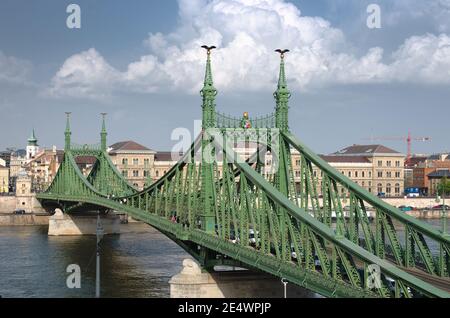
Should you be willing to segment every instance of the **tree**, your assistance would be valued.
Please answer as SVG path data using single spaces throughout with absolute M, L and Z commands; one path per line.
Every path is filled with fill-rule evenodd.
M 438 193 L 441 197 L 443 194 L 448 195 L 450 194 L 450 181 L 446 178 L 448 177 L 443 177 L 438 186 Z

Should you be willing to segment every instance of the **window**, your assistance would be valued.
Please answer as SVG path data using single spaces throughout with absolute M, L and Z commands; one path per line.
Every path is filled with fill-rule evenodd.
M 297 170 L 296 172 L 295 170 L 295 174 L 297 178 L 300 178 L 301 176 L 301 172 Z
M 387 178 L 392 178 L 392 172 L 387 172 Z
M 122 164 L 124 165 L 128 165 L 128 159 L 127 158 L 123 158 L 122 160 Z
M 400 161 L 396 161 L 395 164 L 396 167 L 400 167 L 401 162 Z
M 355 173 L 355 178 L 358 178 L 358 174 L 359 175 L 357 170 Z
M 128 171 L 127 170 L 123 170 L 122 172 L 122 176 L 126 178 L 128 178 Z
M 139 159 L 135 158 L 134 160 L 133 158 L 133 165 L 137 166 L 138 164 L 139 166 Z
M 382 171 L 378 171 L 378 178 L 383 178 L 383 172 Z
M 363 170 L 362 174 L 362 178 L 365 178 L 365 172 Z
M 398 195 L 400 194 L 400 184 L 397 183 L 395 186 L 395 194 Z
M 296 160 L 296 166 L 300 166 L 301 164 L 301 160 Z
M 147 158 L 148 159 L 144 159 L 144 164 L 145 166 L 149 166 L 150 162 L 151 161 Z
M 137 170 L 133 170 L 133 177 L 139 177 L 139 171 Z
M 144 177 L 149 177 L 150 175 L 150 171 L 146 170 L 144 172 Z
M 382 161 L 378 161 L 378 167 L 382 167 Z
M 352 174 L 350 170 L 348 173 L 348 177 L 351 178 L 352 176 Z
M 391 167 L 392 166 L 392 162 L 391 161 L 387 161 L 387 167 Z
M 372 173 L 373 172 L 369 171 L 369 178 L 372 178 Z
M 389 196 L 390 195 L 392 191 L 391 192 L 392 188 L 391 190 L 391 184 L 388 183 L 386 186 L 386 192 Z
M 378 193 L 382 193 L 383 192 L 383 188 L 382 184 L 378 184 L 377 189 Z
M 395 175 L 396 178 L 401 178 L 401 172 L 396 172 Z
M 159 170 L 156 170 L 156 177 L 159 177 Z

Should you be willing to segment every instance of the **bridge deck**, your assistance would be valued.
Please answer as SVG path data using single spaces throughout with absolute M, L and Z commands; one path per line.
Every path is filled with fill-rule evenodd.
M 398 267 L 400 268 L 406 272 L 432 285 L 438 288 L 450 293 L 450 279 L 446 277 L 440 277 L 432 275 L 415 268 L 410 268 Z

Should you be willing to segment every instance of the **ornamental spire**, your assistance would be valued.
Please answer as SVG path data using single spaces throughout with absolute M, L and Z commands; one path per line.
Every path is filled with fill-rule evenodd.
M 211 64 L 211 51 L 217 47 L 213 46 L 208 46 L 204 45 L 202 46 L 207 52 L 207 58 L 204 85 L 201 91 L 201 95 L 203 99 L 202 110 L 202 124 L 204 129 L 211 128 L 215 126 L 215 98 L 217 94 L 217 91 L 213 84 L 213 80 Z
M 106 124 L 105 122 L 107 113 L 101 113 L 102 117 L 102 129 L 100 134 L 101 136 L 101 149 L 102 151 L 106 151 L 107 149 L 107 137 Z
M 280 59 L 281 57 L 280 65 L 280 69 L 277 89 L 274 95 L 276 102 L 276 127 L 280 129 L 281 131 L 286 132 L 289 130 L 288 121 L 288 113 L 289 107 L 288 102 L 290 97 L 290 93 L 287 87 L 287 84 L 285 72 L 285 65 L 284 61 L 285 53 L 290 51 L 286 49 L 278 49 L 274 52 L 280 53 Z
M 202 48 L 204 48 L 207 52 L 207 60 L 205 76 L 204 83 L 204 90 L 208 88 L 210 88 L 214 89 L 213 83 L 213 79 L 211 65 L 211 60 L 210 55 L 211 57 L 211 51 L 217 47 L 213 46 L 209 46 L 203 45 Z
M 70 150 L 71 138 L 70 122 L 70 118 L 71 112 L 66 112 L 66 121 L 65 138 L 65 151 L 69 151 Z
M 280 57 L 281 59 L 280 64 L 280 68 L 278 84 L 278 90 L 283 89 L 287 89 L 287 85 L 285 71 L 285 65 L 284 61 L 285 53 L 291 52 L 287 49 L 281 50 L 282 49 L 278 49 L 274 52 L 276 52 L 280 53 Z
M 35 135 L 35 130 L 33 127 L 31 135 L 29 139 L 28 137 L 28 145 L 37 145 L 37 141 L 38 141 Z

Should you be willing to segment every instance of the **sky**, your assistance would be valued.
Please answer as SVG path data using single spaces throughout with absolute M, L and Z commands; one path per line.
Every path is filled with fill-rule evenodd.
M 273 50 L 286 47 L 292 51 L 286 55 L 286 71 L 292 96 L 290 102 L 290 126 L 293 133 L 317 153 L 332 153 L 349 145 L 371 143 L 370 138 L 376 136 L 402 137 L 410 133 L 415 137 L 432 137 L 432 142 L 415 142 L 412 150 L 417 153 L 432 153 L 450 151 L 448 140 L 448 122 L 450 111 L 450 0 L 370 0 L 168 0 L 164 1 L 74 0 L 0 0 L 0 149 L 11 147 L 23 148 L 33 127 L 42 147 L 64 146 L 65 111 L 72 112 L 72 139 L 78 143 L 98 143 L 101 124 L 100 113 L 106 112 L 109 143 L 125 140 L 134 140 L 154 150 L 169 150 L 178 142 L 171 139 L 172 130 L 181 127 L 194 131 L 194 121 L 201 119 L 201 99 L 199 93 L 204 75 L 205 53 L 199 46 L 205 44 L 218 46 L 212 57 L 215 86 L 218 90 L 217 110 L 240 117 L 245 110 L 254 116 L 272 113 L 275 105 L 273 97 L 278 74 L 279 58 Z M 81 29 L 68 29 L 66 7 L 73 2 L 81 7 Z M 373 29 L 367 27 L 367 8 L 371 3 L 380 6 L 381 28 Z M 406 142 L 400 141 L 375 141 L 406 153 Z

